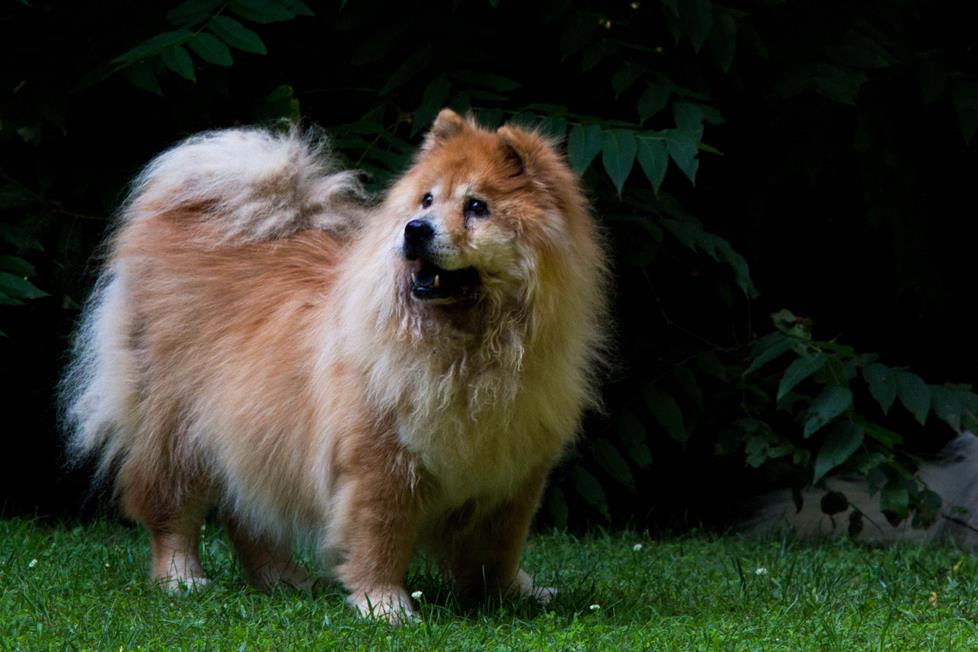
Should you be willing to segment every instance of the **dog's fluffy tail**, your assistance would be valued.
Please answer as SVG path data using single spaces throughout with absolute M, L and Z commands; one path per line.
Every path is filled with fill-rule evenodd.
M 183 210 L 193 217 L 186 226 L 207 225 L 208 246 L 227 246 L 285 237 L 302 229 L 317 228 L 339 233 L 351 229 L 358 219 L 362 191 L 354 172 L 336 170 L 326 140 L 313 132 L 293 129 L 283 132 L 255 129 L 233 129 L 209 132 L 189 138 L 157 157 L 136 179 L 115 227 L 120 234 L 137 222 Z M 135 326 L 129 302 L 130 289 L 125 267 L 114 258 L 112 237 L 103 253 L 106 259 L 94 289 L 85 306 L 75 337 L 69 363 L 59 387 L 59 414 L 71 463 L 96 455 L 103 474 L 126 449 L 137 410 L 138 358 L 131 338 Z
M 363 194 L 355 172 L 337 170 L 326 139 L 312 131 L 303 132 L 295 127 L 282 133 L 257 128 L 210 131 L 191 137 L 158 156 L 136 179 L 122 214 L 123 222 L 182 208 L 193 208 L 212 225 L 219 225 L 225 241 L 242 242 L 280 238 L 305 228 L 340 230 L 350 227 L 354 218 L 353 201 Z

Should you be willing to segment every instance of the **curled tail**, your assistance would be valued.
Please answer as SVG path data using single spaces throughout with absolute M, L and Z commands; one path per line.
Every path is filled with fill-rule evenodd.
M 233 245 L 286 237 L 300 230 L 315 228 L 336 232 L 346 231 L 357 224 L 362 194 L 355 172 L 338 170 L 329 155 L 328 142 L 320 136 L 294 128 L 284 133 L 250 127 L 206 132 L 183 141 L 154 159 L 135 180 L 114 230 L 118 235 L 146 220 L 180 210 L 200 223 L 207 223 L 209 234 L 217 233 L 215 245 Z M 60 415 L 71 462 L 96 455 L 102 472 L 129 449 L 133 429 L 138 426 L 140 410 L 137 323 L 132 311 L 132 281 L 114 249 L 115 238 L 110 237 L 104 250 L 104 266 L 84 308 L 70 354 L 71 358 L 59 386 Z
M 210 222 L 219 222 L 229 241 L 243 242 L 280 238 L 307 227 L 340 230 L 351 226 L 353 200 L 363 195 L 354 171 L 338 171 L 329 153 L 328 141 L 312 132 L 303 133 L 294 127 L 283 134 L 253 127 L 206 132 L 187 139 L 157 157 L 136 179 L 123 213 L 123 220 L 133 220 L 182 207 L 204 207 L 199 213 Z

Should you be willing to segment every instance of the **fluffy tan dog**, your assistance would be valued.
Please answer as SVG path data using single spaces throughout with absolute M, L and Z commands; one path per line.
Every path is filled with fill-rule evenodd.
M 193 137 L 156 158 L 138 179 L 107 246 L 104 270 L 85 311 L 63 390 L 70 445 L 77 456 L 94 455 L 116 488 L 124 513 L 148 527 L 153 547 L 152 577 L 170 589 L 206 583 L 198 555 L 198 535 L 207 511 L 218 506 L 249 581 L 262 588 L 281 581 L 302 585 L 309 581 L 290 556 L 293 543 L 310 544 L 331 563 L 358 611 L 397 621 L 413 611 L 403 584 L 406 567 L 418 545 L 432 551 L 464 592 L 514 592 L 546 599 L 552 591 L 538 586 L 518 565 L 521 551 L 548 472 L 572 440 L 584 409 L 598 400 L 592 375 L 603 343 L 607 275 L 602 247 L 577 179 L 551 144 L 537 133 L 506 126 L 492 133 L 446 109 L 439 114 L 413 164 L 375 208 L 361 201 L 354 174 L 334 170 L 320 141 L 254 129 L 216 131 Z

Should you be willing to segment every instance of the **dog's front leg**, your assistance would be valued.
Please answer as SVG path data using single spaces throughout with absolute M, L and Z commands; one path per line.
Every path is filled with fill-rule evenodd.
M 535 586 L 532 577 L 520 567 L 519 562 L 532 518 L 538 506 L 548 470 L 544 468 L 534 472 L 521 486 L 515 494 L 484 514 L 477 516 L 477 520 L 462 536 L 455 539 L 448 553 L 448 566 L 462 595 L 467 598 L 507 594 L 516 594 L 534 598 L 545 604 L 557 593 L 553 588 Z
M 405 573 L 416 542 L 419 507 L 408 469 L 400 469 L 400 465 L 382 464 L 367 470 L 363 469 L 348 480 L 349 484 L 342 489 L 337 512 L 340 518 L 340 548 L 345 558 L 337 568 L 339 578 L 350 592 L 348 600 L 361 615 L 379 618 L 395 623 L 409 620 L 415 615 L 411 600 L 404 586 Z

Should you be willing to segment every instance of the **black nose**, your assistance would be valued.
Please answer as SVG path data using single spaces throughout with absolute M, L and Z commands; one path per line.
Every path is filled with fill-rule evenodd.
M 404 253 L 407 258 L 412 259 L 420 258 L 423 254 L 434 235 L 434 229 L 428 221 L 421 219 L 415 219 L 407 223 L 404 232 Z

